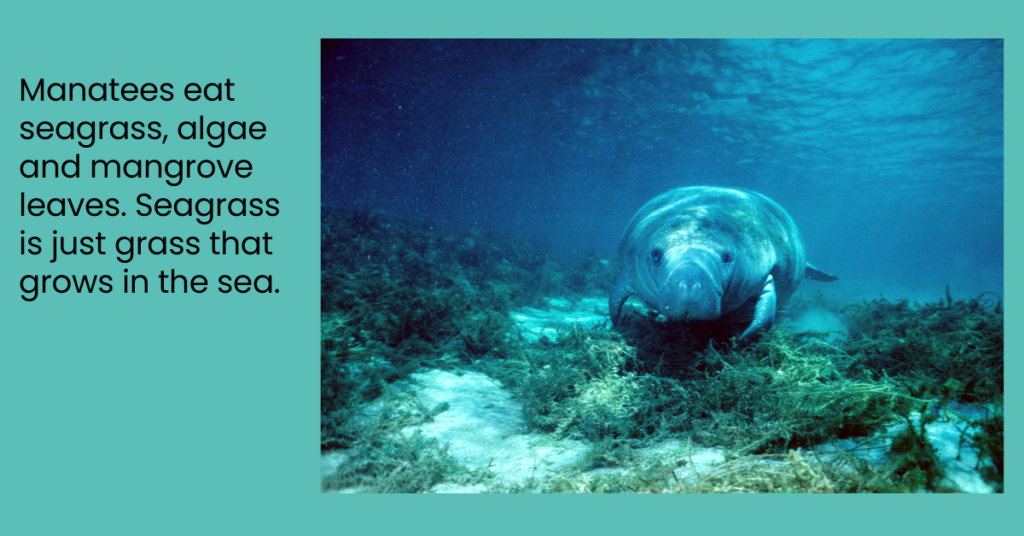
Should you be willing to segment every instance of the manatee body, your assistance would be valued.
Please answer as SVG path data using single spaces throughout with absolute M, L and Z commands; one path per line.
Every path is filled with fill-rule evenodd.
M 745 328 L 740 336 L 750 337 L 774 324 L 777 304 L 789 298 L 804 277 L 824 281 L 837 280 L 806 263 L 803 241 L 791 217 L 777 203 L 762 195 L 748 190 L 712 187 L 687 187 L 669 191 L 647 202 L 632 219 L 622 238 L 619 253 L 623 270 L 610 294 L 609 307 L 613 325 L 617 324 L 622 305 L 630 295 L 636 294 L 670 320 L 714 321 L 739 314 Z M 744 317 L 751 308 L 753 318 Z

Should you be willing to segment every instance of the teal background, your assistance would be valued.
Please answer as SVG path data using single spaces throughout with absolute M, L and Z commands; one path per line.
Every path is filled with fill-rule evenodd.
M 832 6 L 819 2 L 526 2 L 492 4 L 480 2 L 182 2 L 148 5 L 132 2 L 5 3 L 0 10 L 0 329 L 0 533 L 266 533 L 531 532 L 746 531 L 843 533 L 903 528 L 915 531 L 1003 530 L 1017 512 L 1019 436 L 1020 282 L 1012 279 L 1021 269 L 1021 113 L 1020 9 L 1008 1 L 941 2 L 869 1 Z M 321 495 L 318 474 L 318 401 L 319 39 L 323 37 L 989 37 L 1006 39 L 1006 300 L 1008 492 L 1002 496 L 826 497 L 723 496 L 719 497 L 365 496 Z M 196 234 L 202 238 L 222 229 L 237 235 L 272 233 L 272 257 L 142 257 L 126 267 L 152 277 L 162 268 L 209 275 L 271 273 L 280 295 L 163 295 L 151 286 L 150 295 L 47 295 L 30 304 L 19 299 L 18 280 L 26 273 L 111 273 L 119 286 L 122 267 L 111 256 L 68 258 L 50 266 L 47 258 L 18 256 L 20 231 L 49 238 L 55 228 L 63 234 Z M 158 120 L 165 133 L 200 114 L 210 118 L 266 122 L 267 139 L 204 149 L 198 142 L 110 142 L 77 151 L 84 157 L 251 158 L 256 172 L 251 179 L 193 179 L 174 189 L 154 180 L 21 179 L 17 171 L 21 159 L 73 156 L 72 142 L 22 142 L 18 125 L 25 120 Z M 183 218 L 19 218 L 18 197 L 21 192 L 40 197 L 119 197 L 122 208 L 134 209 L 134 196 L 279 197 L 282 213 L 278 218 L 223 218 L 206 227 Z M 176 98 L 172 103 L 21 103 L 18 84 L 43 77 L 49 81 L 174 83 Z M 224 81 L 236 82 L 234 103 L 189 103 L 180 96 L 186 82 Z

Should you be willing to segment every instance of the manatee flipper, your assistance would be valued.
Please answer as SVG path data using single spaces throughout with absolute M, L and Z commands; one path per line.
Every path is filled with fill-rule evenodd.
M 837 280 L 838 277 L 824 272 L 818 269 L 809 263 L 806 263 L 805 274 L 805 278 L 817 281 L 830 282 Z
M 748 338 L 752 337 L 762 330 L 770 328 L 774 324 L 776 309 L 777 296 L 773 276 L 769 274 L 758 298 L 755 307 L 754 319 L 749 327 L 741 334 L 741 338 Z
M 629 283 L 629 279 L 624 271 L 617 279 L 610 294 L 609 301 L 609 312 L 613 327 L 617 325 L 621 309 L 627 299 L 634 291 Z

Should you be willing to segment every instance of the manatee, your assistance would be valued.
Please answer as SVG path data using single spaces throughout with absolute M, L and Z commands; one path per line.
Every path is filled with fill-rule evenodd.
M 749 338 L 774 324 L 777 304 L 785 303 L 804 277 L 820 281 L 833 281 L 839 278 L 816 269 L 806 262 L 804 245 L 796 225 L 784 209 L 764 195 L 747 190 L 715 187 L 685 187 L 669 191 L 647 202 L 634 216 L 625 231 L 619 249 L 623 270 L 610 293 L 609 310 L 613 325 L 617 325 L 622 306 L 630 295 L 636 294 L 664 316 L 672 320 L 738 323 L 743 329 L 740 337 Z

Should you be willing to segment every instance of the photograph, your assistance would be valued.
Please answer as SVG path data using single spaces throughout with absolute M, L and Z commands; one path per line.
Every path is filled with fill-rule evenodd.
M 324 39 L 320 41 L 320 456 L 322 493 L 1003 493 L 1004 351 L 1004 43 L 1002 39 Z

